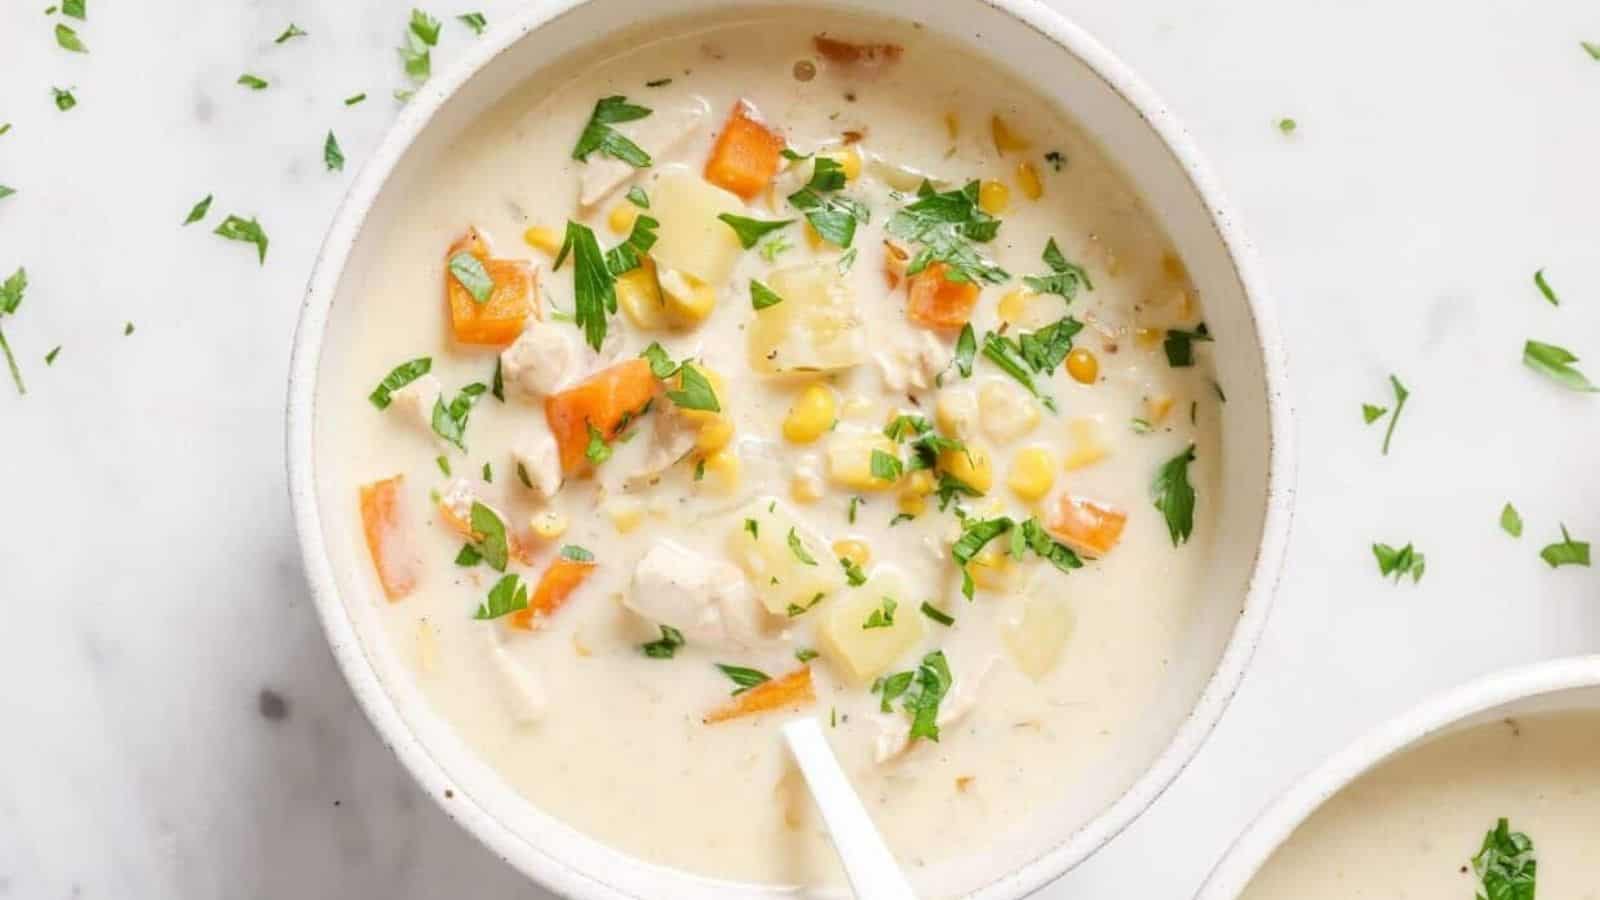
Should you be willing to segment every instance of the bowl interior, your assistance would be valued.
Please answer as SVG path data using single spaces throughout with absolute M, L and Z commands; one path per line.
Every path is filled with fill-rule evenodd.
M 966 46 L 1053 101 L 1102 144 L 1170 235 L 1199 290 L 1205 319 L 1216 340 L 1215 366 L 1223 403 L 1221 495 L 1200 500 L 1215 505 L 1217 534 L 1206 580 L 1198 586 L 1186 627 L 1188 652 L 1170 661 L 1166 685 L 1096 774 L 1051 805 L 1035 824 L 999 838 L 986 852 L 984 870 L 1014 873 L 998 883 L 961 864 L 934 869 L 923 888 L 937 895 L 1020 896 L 1084 858 L 1151 803 L 1198 747 L 1230 696 L 1261 626 L 1287 525 L 1286 446 L 1275 337 L 1254 304 L 1244 252 L 1175 124 L 1120 66 L 1079 31 L 1026 1 L 925 3 L 840 0 L 817 7 L 908 18 Z M 350 315 L 375 264 L 379 242 L 372 238 L 419 183 L 430 165 L 476 117 L 530 78 L 601 35 L 623 41 L 675 18 L 734 9 L 750 14 L 787 5 L 775 0 L 657 0 L 627 6 L 628 26 L 618 33 L 619 3 L 546 4 L 503 31 L 456 70 L 424 86 L 355 185 L 325 245 L 298 336 L 291 397 L 290 448 L 293 489 L 310 576 L 336 653 L 369 714 L 404 762 L 449 811 L 512 863 L 562 892 L 584 897 L 752 896 L 750 888 L 715 883 L 627 858 L 546 816 L 504 785 L 426 704 L 383 633 L 364 571 L 365 553 L 357 522 L 344 520 L 346 484 L 331 474 L 340 422 L 317 414 L 318 374 L 344 365 L 343 349 L 362 339 Z

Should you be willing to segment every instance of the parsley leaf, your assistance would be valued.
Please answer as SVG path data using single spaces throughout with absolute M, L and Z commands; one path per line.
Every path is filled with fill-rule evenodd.
M 1083 329 L 1084 324 L 1069 316 L 1033 332 L 1020 334 L 1018 340 L 1018 348 L 1022 356 L 1037 372 L 1047 375 L 1061 365 L 1072 348 L 1074 336 Z
M 229 215 L 212 233 L 230 240 L 254 244 L 258 251 L 258 261 L 263 266 L 269 243 L 268 237 L 255 218 L 246 220 L 236 215 Z
M 681 408 L 686 409 L 713 412 L 720 412 L 721 408 L 712 386 L 704 374 L 688 363 L 684 363 L 679 369 L 680 389 L 667 391 L 666 396 Z
M 439 21 L 424 11 L 413 8 L 408 30 L 428 46 L 435 46 L 438 42 L 441 26 Z
M 1163 513 L 1173 545 L 1178 546 L 1187 542 L 1192 533 L 1196 494 L 1188 479 L 1188 466 L 1196 457 L 1195 446 L 1191 443 L 1187 449 L 1167 462 L 1160 468 L 1152 486 L 1155 507 Z
M 489 300 L 493 292 L 494 284 L 482 261 L 468 251 L 462 251 L 453 255 L 448 262 L 448 272 L 468 293 L 473 301 L 481 305 Z
M 350 96 L 343 101 L 346 106 L 352 106 L 362 102 L 368 97 L 364 92 Z
M 586 162 L 589 155 L 596 151 L 637 168 L 649 167 L 652 163 L 649 153 L 610 126 L 615 124 L 641 119 L 651 114 L 652 110 L 642 106 L 629 104 L 624 96 L 614 95 L 602 98 L 598 101 L 571 154 L 573 159 Z
M 1371 424 L 1387 414 L 1388 410 L 1386 407 L 1381 407 L 1370 404 L 1362 404 L 1362 413 L 1365 424 Z
M 80 20 L 86 20 L 86 0 L 63 0 L 61 7 L 61 11 L 63 15 L 79 19 Z
M 737 686 L 731 693 L 735 696 L 770 680 L 770 676 L 758 670 L 738 666 L 716 663 L 716 667 Z
M 679 364 L 673 362 L 667 352 L 658 343 L 653 341 L 639 356 L 649 362 L 653 376 L 658 379 L 665 380 L 678 372 Z
M 886 628 L 892 627 L 895 621 L 894 617 L 898 604 L 892 597 L 884 596 L 881 600 L 880 606 L 872 610 L 868 617 L 862 626 L 863 630 Z
M 470 543 L 464 543 L 454 560 L 455 565 L 468 568 L 475 566 L 482 561 L 482 554 Z
M 1390 380 L 1395 398 L 1394 411 L 1390 418 L 1382 447 L 1382 455 L 1388 455 L 1391 439 L 1398 421 L 1409 397 L 1409 392 L 1396 376 L 1390 374 Z
M 1277 124 L 1277 126 L 1284 135 L 1291 135 L 1297 128 L 1297 122 L 1292 118 L 1281 118 Z
M 817 560 L 808 552 L 794 527 L 790 527 L 787 536 L 787 544 L 793 555 L 803 564 L 810 566 L 818 565 Z
M 433 432 L 465 452 L 464 436 L 471 410 L 478 397 L 489 390 L 484 384 L 474 382 L 463 387 L 458 395 L 446 406 L 442 397 L 436 400 L 431 421 Z
M 1169 365 L 1175 369 L 1193 366 L 1193 343 L 1198 342 L 1209 342 L 1213 340 L 1205 324 L 1201 323 L 1192 331 L 1177 329 L 1168 329 L 1163 346 Z
M 324 158 L 327 171 L 342 171 L 345 163 L 345 158 L 333 132 L 330 130 L 324 143 Z
M 752 248 L 766 235 L 792 224 L 795 220 L 791 219 L 768 221 L 764 221 L 728 213 L 721 213 L 716 218 L 730 226 L 743 248 L 747 250 Z
M 657 640 L 640 645 L 640 649 L 646 657 L 657 659 L 672 659 L 680 647 L 684 646 L 686 642 L 681 632 L 670 626 L 660 625 L 661 637 Z
M 478 551 L 494 570 L 504 572 L 509 558 L 509 546 L 505 524 L 493 510 L 480 502 L 474 501 L 470 511 L 470 526 L 474 539 L 474 549 Z
M 1520 538 L 1523 532 L 1523 522 L 1518 512 L 1511 503 L 1507 502 L 1501 512 L 1499 522 L 1501 529 L 1514 538 Z
M 1590 566 L 1590 543 L 1572 540 L 1566 526 L 1561 524 L 1562 541 L 1545 546 L 1540 553 L 1541 558 L 1553 568 L 1566 565 Z
M 1557 296 L 1546 280 L 1544 274 L 1544 269 L 1541 268 L 1534 273 L 1534 281 L 1539 291 L 1550 304 L 1554 306 L 1559 306 L 1560 302 Z
M 25 269 L 20 267 L 0 285 L 0 315 L 13 315 L 20 306 L 28 283 Z M 0 332 L 0 351 L 4 354 L 11 374 L 20 395 L 25 395 L 26 391 L 20 370 L 2 329 Z
M 16 193 L 16 190 L 0 183 L 0 199 L 10 196 Z
M 643 258 L 654 245 L 657 239 L 656 230 L 659 226 L 659 220 L 647 215 L 640 215 L 635 219 L 627 239 L 606 253 L 606 267 L 613 276 L 620 276 L 640 266 Z
M 489 592 L 487 598 L 476 610 L 473 617 L 477 620 L 492 620 L 517 611 L 526 609 L 528 604 L 528 588 L 516 574 L 507 574 L 500 579 Z
M 753 309 L 759 311 L 783 302 L 783 298 L 760 281 L 752 279 L 750 283 L 750 292 Z
M 1009 273 L 978 253 L 972 242 L 987 243 L 997 235 L 1000 221 L 986 213 L 978 206 L 979 182 L 974 180 L 957 190 L 939 193 L 926 180 L 918 190 L 918 199 L 897 212 L 886 227 L 887 233 L 898 239 L 923 244 L 907 265 L 905 274 L 909 277 L 918 274 L 933 262 L 943 262 L 948 267 L 944 277 L 950 281 L 1000 283 L 1010 278 Z
M 983 339 L 982 355 L 1025 387 L 1049 409 L 1055 411 L 1055 405 L 1052 396 L 1042 393 L 1029 372 L 1030 365 L 1018 343 L 994 332 L 987 332 Z
M 301 29 L 293 23 L 290 23 L 286 30 L 277 37 L 274 41 L 275 44 L 282 44 L 294 38 L 307 36 L 308 33 Z
M 626 193 L 625 198 L 636 206 L 642 209 L 647 209 L 651 206 L 647 193 L 639 185 L 633 185 Z
M 53 363 L 61 351 L 62 347 L 59 345 L 46 354 L 45 359 L 47 365 L 53 365 Z
M 592 463 L 597 465 L 603 463 L 609 459 L 613 453 L 612 449 L 605 441 L 603 434 L 590 423 L 585 422 L 588 435 L 588 441 L 585 452 L 586 458 Z
M 369 396 L 369 400 L 376 409 L 386 409 L 392 401 L 392 393 L 431 371 L 431 357 L 420 357 L 398 365 L 387 374 Z
M 251 73 L 244 73 L 239 76 L 236 83 L 247 87 L 253 90 L 258 91 L 266 89 L 269 85 L 267 81 Z
M 851 586 L 859 586 L 867 582 L 867 577 L 855 561 L 845 557 L 840 557 L 839 562 L 845 573 L 847 582 Z M 747 520 L 747 527 L 752 524 L 753 520 Z
M 1585 392 L 1596 392 L 1600 390 L 1570 364 L 1579 361 L 1577 356 L 1559 346 L 1529 340 L 1525 343 L 1523 359 L 1524 364 L 1570 390 Z
M 502 403 L 506 402 L 504 386 L 503 365 L 503 361 L 501 357 L 497 356 L 495 360 L 495 368 L 492 375 L 491 386 L 491 393 L 498 401 Z
M 1536 886 L 1537 862 L 1532 841 L 1523 833 L 1510 831 L 1507 818 L 1499 818 L 1495 828 L 1487 832 L 1479 851 L 1472 859 L 1472 867 L 1481 887 L 1475 894 L 1478 900 L 1533 900 Z
M 204 219 L 208 212 L 213 200 L 213 195 L 209 194 L 192 207 L 188 215 L 182 224 L 185 226 L 198 222 Z
M 1581 47 L 1595 60 L 1600 61 L 1600 43 L 1585 41 L 1580 41 Z
M 952 547 L 952 555 L 959 566 L 965 567 L 983 548 L 990 541 L 1010 530 L 1014 524 L 1012 519 L 1004 516 L 986 520 L 969 521 L 958 539 Z
M 487 25 L 486 17 L 480 12 L 473 12 L 465 14 L 460 14 L 456 18 L 478 35 L 482 35 Z
M 564 545 L 559 552 L 559 556 L 564 559 L 577 562 L 593 562 L 595 558 L 592 552 L 583 547 L 576 545 Z
M 57 23 L 54 31 L 57 43 L 62 48 L 72 52 L 87 53 L 88 50 L 74 29 L 64 23 Z
M 857 200 L 836 194 L 845 186 L 847 180 L 842 166 L 835 160 L 823 156 L 815 159 L 812 177 L 805 186 L 788 197 L 789 204 L 803 213 L 812 227 L 824 240 L 843 249 L 851 246 L 857 225 L 867 223 L 870 217 L 866 206 Z
M 607 328 L 606 313 L 615 313 L 617 308 L 614 276 L 608 267 L 593 231 L 590 227 L 568 220 L 564 241 L 552 268 L 558 270 L 570 251 L 574 258 L 575 322 L 584 332 L 586 340 L 593 349 L 599 350 L 604 340 Z
M 976 342 L 975 333 L 970 323 L 964 324 L 957 340 L 954 355 L 954 361 L 961 376 L 966 379 L 971 376 L 973 363 L 976 352 Z
M 1425 558 L 1409 543 L 1398 550 L 1386 544 L 1374 543 L 1372 547 L 1381 575 L 1386 576 L 1393 575 L 1396 581 L 1409 574 L 1413 577 L 1414 583 L 1419 582 L 1425 571 Z
M 52 87 L 51 89 L 54 102 L 59 111 L 67 111 L 73 108 L 78 104 L 75 96 L 70 89 L 63 89 Z
M 783 233 L 777 233 L 759 246 L 758 253 L 768 263 L 775 263 L 777 256 L 793 248 L 793 246 Z
M 797 648 L 794 653 L 795 658 L 802 664 L 807 663 L 819 657 L 820 653 L 816 650 L 811 648 Z
M 934 606 L 930 602 L 924 601 L 921 605 L 920 610 L 926 617 L 945 627 L 953 626 L 955 622 L 955 618 Z
M 924 657 L 916 672 L 914 691 L 908 693 L 905 705 L 912 718 L 910 740 L 922 738 L 938 742 L 941 730 L 936 722 L 940 703 L 950 690 L 954 680 L 942 651 L 934 651 Z
M 753 540 L 759 540 L 759 522 L 752 518 L 745 518 L 743 528 L 751 535 Z
M 1031 518 L 1022 523 L 1020 531 L 1027 548 L 1063 572 L 1069 572 L 1074 569 L 1082 568 L 1083 562 L 1076 552 L 1052 538 L 1036 518 Z
M 1088 274 L 1080 265 L 1068 262 L 1062 254 L 1052 236 L 1047 242 L 1042 257 L 1051 270 L 1050 274 L 1038 276 L 1025 276 L 1023 280 L 1027 287 L 1041 294 L 1054 294 L 1062 297 L 1070 303 L 1075 297 L 1080 285 L 1089 290 L 1094 289 Z
M 899 458 L 874 447 L 871 452 L 870 459 L 870 472 L 874 479 L 887 482 L 894 482 L 899 480 L 903 473 L 903 463 Z

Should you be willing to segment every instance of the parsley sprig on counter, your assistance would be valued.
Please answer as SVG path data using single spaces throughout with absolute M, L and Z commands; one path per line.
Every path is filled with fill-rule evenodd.
M 259 264 L 263 265 L 270 240 L 264 230 L 254 218 L 247 220 L 236 215 L 229 215 L 213 232 L 226 239 L 253 244 L 257 248 Z
M 887 233 L 893 237 L 922 245 L 912 257 L 906 268 L 906 275 L 915 276 L 935 261 L 946 264 L 945 278 L 953 281 L 998 284 L 1010 279 L 1009 273 L 979 253 L 974 244 L 991 242 L 998 232 L 1001 221 L 983 211 L 979 205 L 979 183 L 975 179 L 956 191 L 938 192 L 926 180 L 918 189 L 917 200 L 898 211 L 886 226 Z
M 0 317 L 14 314 L 20 306 L 28 283 L 25 269 L 19 268 L 0 285 Z M 0 330 L 0 351 L 4 354 L 11 375 L 20 395 L 25 395 L 26 391 L 20 370 L 3 330 Z
M 1570 390 L 1582 392 L 1600 392 L 1600 388 L 1590 382 L 1588 378 L 1571 365 L 1580 359 L 1565 348 L 1528 339 L 1524 345 L 1523 364 Z
M 1590 566 L 1590 546 L 1588 542 L 1573 541 L 1565 525 L 1561 525 L 1562 540 L 1545 546 L 1540 553 L 1541 558 L 1551 567 L 1555 568 L 1566 565 Z
M 1419 582 L 1425 571 L 1425 558 L 1423 554 L 1416 551 L 1410 542 L 1398 549 L 1384 543 L 1373 543 L 1372 549 L 1382 576 L 1392 577 L 1397 581 L 1410 574 L 1414 583 Z

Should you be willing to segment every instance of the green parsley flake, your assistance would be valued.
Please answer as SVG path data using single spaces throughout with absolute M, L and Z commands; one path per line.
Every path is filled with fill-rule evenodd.
M 1510 831 L 1508 819 L 1501 817 L 1493 829 L 1487 832 L 1479 851 L 1471 860 L 1474 874 L 1480 883 L 1476 897 L 1490 900 L 1533 900 L 1536 888 L 1537 862 L 1532 841 L 1523 833 Z
M 347 98 L 343 101 L 346 106 L 352 106 L 361 103 L 367 98 L 367 94 L 363 92 L 364 93 L 359 93 Z
M 52 87 L 51 89 L 54 102 L 59 111 L 67 111 L 75 107 L 78 101 L 71 90 Z
M 134 332 L 135 328 L 132 322 L 126 322 L 123 331 L 123 336 L 131 336 Z
M 1291 135 L 1297 130 L 1297 122 L 1292 118 L 1283 118 L 1278 121 L 1277 126 L 1281 133 L 1285 135 Z
M 1026 286 L 1035 292 L 1060 296 L 1070 303 L 1075 297 L 1080 285 L 1087 290 L 1093 290 L 1093 285 L 1085 269 L 1078 265 L 1067 261 L 1052 236 L 1047 242 L 1042 257 L 1051 270 L 1050 274 L 1038 276 L 1025 276 L 1023 280 Z
M 779 255 L 793 248 L 792 244 L 783 233 L 777 233 L 760 245 L 757 249 L 758 254 L 768 263 L 774 263 Z
M 976 342 L 975 333 L 969 321 L 963 327 L 957 339 L 954 355 L 954 361 L 961 376 L 966 379 L 971 376 L 974 358 L 976 353 Z
M 64 23 L 57 23 L 54 31 L 57 44 L 62 48 L 72 52 L 87 53 L 88 49 L 79 37 L 74 29 Z
M 559 552 L 559 556 L 564 559 L 577 562 L 589 563 L 594 562 L 595 558 L 592 552 L 581 546 L 575 545 L 564 545 Z
M 1560 302 L 1558 297 L 1547 281 L 1544 274 L 1544 269 L 1541 268 L 1534 273 L 1534 281 L 1539 291 L 1550 304 L 1554 306 L 1559 306 Z
M 487 483 L 493 483 L 493 474 L 491 464 L 486 461 L 483 465 L 481 472 L 483 480 Z
M 790 527 L 787 536 L 787 545 L 797 560 L 803 564 L 810 566 L 818 565 L 817 560 L 808 552 L 794 527 Z
M 1029 371 L 1031 365 L 1023 353 L 1019 343 L 994 332 L 987 332 L 984 338 L 982 349 L 983 356 L 1025 387 L 1032 394 L 1048 409 L 1055 411 L 1056 407 L 1053 398 L 1040 390 Z
M 569 220 L 563 244 L 552 267 L 558 270 L 570 251 L 574 259 L 574 292 L 575 296 L 574 321 L 584 332 L 586 340 L 592 348 L 598 351 L 603 343 L 607 329 L 607 314 L 616 312 L 615 276 L 608 268 L 593 231 L 587 226 Z
M 748 532 L 754 540 L 759 540 L 759 522 L 751 517 L 744 520 L 744 530 Z
M 606 253 L 605 259 L 608 270 L 612 276 L 620 276 L 642 265 L 644 257 L 657 241 L 656 229 L 660 226 L 658 220 L 648 215 L 640 215 L 635 219 L 627 239 Z
M 258 251 L 258 261 L 263 266 L 269 243 L 268 237 L 255 218 L 246 220 L 236 215 L 229 215 L 212 233 L 230 240 L 254 244 Z
M 896 600 L 891 597 L 883 596 L 878 608 L 873 609 L 862 626 L 863 630 L 886 628 L 893 627 L 895 620 L 895 612 L 898 605 Z
M 1570 390 L 1584 392 L 1596 392 L 1600 390 L 1570 364 L 1580 361 L 1578 357 L 1564 348 L 1555 345 L 1529 340 L 1525 343 L 1523 359 L 1524 364 Z
M 792 206 L 803 213 L 812 227 L 822 239 L 840 248 L 850 248 L 857 226 L 869 222 L 870 215 L 867 207 L 858 200 L 837 194 L 845 187 L 847 179 L 842 166 L 834 159 L 819 157 L 814 160 L 812 176 L 807 184 L 787 198 Z
M 1521 538 L 1523 531 L 1523 522 L 1518 512 L 1511 503 L 1507 502 L 1501 512 L 1499 522 L 1501 529 L 1514 538 Z
M 485 16 L 480 12 L 470 12 L 472 13 L 460 14 L 455 18 L 472 30 L 477 35 L 482 35 L 488 24 Z
M 1600 43 L 1596 43 L 1587 41 L 1580 41 L 1580 45 L 1588 54 L 1591 58 L 1600 61 Z
M 588 435 L 588 441 L 585 452 L 585 456 L 591 463 L 598 465 L 608 460 L 613 452 L 612 448 L 605 442 L 604 435 L 590 423 L 585 422 Z
M 458 395 L 446 406 L 443 398 L 436 399 L 431 419 L 432 428 L 435 433 L 461 450 L 465 451 L 464 436 L 471 410 L 477 399 L 489 389 L 484 384 L 474 382 L 463 387 Z
M 20 306 L 28 283 L 25 269 L 20 268 L 0 284 L 0 316 L 13 315 Z M 9 369 L 20 395 L 25 395 L 26 391 L 20 370 L 4 333 L 0 329 L 0 350 L 5 356 Z
M 571 154 L 573 159 L 586 162 L 590 154 L 597 152 L 639 168 L 649 167 L 653 162 L 648 153 L 611 126 L 617 124 L 641 119 L 651 114 L 652 109 L 628 103 L 624 96 L 615 95 L 602 98 L 598 101 Z
M 504 572 L 509 558 L 509 542 L 505 524 L 492 509 L 478 501 L 474 501 L 470 509 L 470 525 L 474 540 L 474 547 L 494 570 Z
M 86 0 L 63 0 L 61 7 L 61 11 L 63 15 L 81 20 L 86 20 Z
M 10 196 L 16 193 L 16 190 L 6 185 L 0 184 L 0 199 Z
M 1414 583 L 1419 582 L 1425 571 L 1425 559 L 1423 554 L 1415 551 L 1413 545 L 1409 543 L 1398 550 L 1387 544 L 1375 543 L 1371 546 L 1382 576 L 1393 576 L 1396 581 L 1409 574 L 1413 579 Z
M 507 574 L 498 581 L 490 591 L 487 598 L 477 609 L 474 614 L 475 620 L 490 620 L 499 618 L 510 613 L 526 609 L 528 604 L 528 588 L 516 574 Z
M 1193 365 L 1193 344 L 1197 342 L 1209 342 L 1213 340 L 1205 324 L 1201 323 L 1192 331 L 1177 329 L 1168 329 L 1163 344 L 1164 351 L 1170 366 L 1174 368 L 1185 368 Z
M 847 583 L 851 586 L 859 586 L 867 582 L 867 577 L 856 562 L 846 557 L 840 557 L 839 561 L 847 579 Z
M 45 361 L 47 365 L 53 365 L 53 363 L 58 356 L 62 348 L 62 347 L 58 345 L 46 354 Z
M 275 44 L 282 44 L 294 38 L 308 36 L 307 32 L 301 29 L 293 23 L 290 23 L 286 30 L 279 35 L 274 41 Z
M 942 651 L 935 651 L 924 657 L 916 672 L 914 689 L 906 694 L 905 709 L 913 717 L 909 736 L 911 740 L 926 739 L 938 742 L 941 731 L 936 721 L 940 704 L 951 688 L 954 680 Z
M 795 658 L 802 664 L 808 663 L 821 655 L 817 650 L 810 648 L 797 648 L 794 653 Z
M 393 393 L 431 371 L 431 357 L 421 357 L 403 363 L 397 366 L 387 374 L 369 396 L 369 402 L 378 409 L 385 409 L 391 404 Z
M 481 304 L 487 303 L 493 294 L 494 284 L 482 261 L 471 253 L 464 251 L 455 254 L 448 260 L 448 269 L 450 274 L 468 293 L 475 303 Z
M 759 311 L 783 302 L 783 298 L 760 281 L 752 279 L 750 283 L 750 292 L 753 309 Z
M 998 284 L 1010 279 L 1009 273 L 979 253 L 974 244 L 991 242 L 998 232 L 1000 221 L 982 210 L 979 204 L 979 182 L 975 180 L 956 190 L 939 193 L 925 180 L 918 191 L 918 199 L 897 212 L 886 227 L 887 233 L 898 239 L 923 244 L 907 265 L 906 276 L 915 276 L 934 262 L 945 264 L 944 279 L 952 281 Z
M 902 461 L 896 456 L 875 448 L 871 450 L 870 461 L 870 472 L 875 480 L 891 483 L 900 480 L 904 469 Z
M 747 250 L 752 248 L 766 235 L 792 224 L 794 219 L 767 221 L 722 212 L 716 218 L 730 226 L 743 248 Z
M 1395 375 L 1391 374 L 1389 378 L 1395 398 L 1393 410 L 1382 446 L 1382 454 L 1387 456 L 1395 428 L 1410 396 L 1408 389 L 1401 383 Z
M 446 456 L 440 455 L 435 460 L 436 464 L 445 477 L 451 477 L 452 471 L 450 464 Z
M 677 373 L 680 367 L 678 363 L 673 362 L 669 355 L 659 343 L 653 341 L 639 356 L 649 362 L 653 376 L 659 379 L 664 380 Z
M 645 656 L 654 659 L 670 659 L 674 657 L 678 649 L 684 646 L 686 642 L 681 631 L 670 626 L 660 625 L 661 637 L 657 640 L 640 645 L 640 649 Z
M 257 91 L 265 89 L 269 86 L 269 82 L 251 73 L 244 73 L 239 76 L 236 83 Z
M 414 35 L 425 44 L 430 47 L 437 45 L 441 27 L 440 21 L 420 9 L 413 9 L 409 25 L 410 33 Z
M 921 605 L 920 610 L 926 617 L 945 627 L 953 626 L 955 622 L 955 618 L 934 606 L 930 602 L 924 601 Z
M 679 376 L 681 383 L 680 389 L 667 391 L 666 396 L 681 408 L 711 412 L 720 412 L 721 408 L 712 386 L 707 378 L 695 367 L 686 363 L 680 367 Z
M 1386 415 L 1389 410 L 1385 407 L 1381 407 L 1364 403 L 1362 406 L 1362 414 L 1365 424 L 1369 425 Z
M 11 130 L 13 123 L 7 122 L 0 125 L 0 136 L 2 136 Z
M 1187 449 L 1162 465 L 1152 485 L 1155 508 L 1162 512 L 1168 528 L 1172 545 L 1178 546 L 1187 542 L 1193 531 L 1196 493 L 1188 478 L 1188 465 L 1196 459 L 1195 445 L 1190 444 Z
M 642 209 L 648 209 L 650 205 L 649 197 L 642 187 L 634 185 L 627 191 L 625 196 L 628 201 L 634 205 Z
M 755 669 L 718 663 L 715 666 L 737 686 L 731 693 L 735 696 L 772 679 L 767 674 Z
M 213 200 L 213 195 L 209 194 L 195 204 L 182 224 L 185 226 L 198 222 L 204 219 L 208 212 Z
M 1553 568 L 1567 565 L 1590 566 L 1590 543 L 1572 540 L 1566 526 L 1561 524 L 1562 541 L 1545 546 L 1540 553 L 1541 558 Z
M 342 171 L 345 163 L 345 158 L 333 132 L 329 130 L 324 146 L 324 158 L 327 171 Z

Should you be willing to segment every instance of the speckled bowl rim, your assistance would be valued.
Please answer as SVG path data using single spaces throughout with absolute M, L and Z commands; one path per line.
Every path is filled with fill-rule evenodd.
M 478 72 L 531 31 L 582 5 L 607 0 L 542 0 L 513 20 L 498 24 L 445 71 L 425 83 L 406 106 L 352 184 L 323 241 L 308 285 L 294 341 L 288 388 L 286 441 L 290 497 L 308 581 L 335 659 L 381 739 L 443 811 L 503 859 L 549 889 L 578 900 L 627 900 L 631 897 L 517 834 L 460 791 L 445 799 L 454 782 L 410 728 L 368 658 L 339 594 L 316 499 L 314 434 L 316 378 L 331 307 L 348 258 L 369 211 L 397 163 L 443 105 Z M 1037 0 L 969 0 L 1004 13 L 1075 56 L 1145 120 L 1181 168 L 1205 208 L 1243 289 L 1264 373 L 1268 440 L 1264 517 L 1240 615 L 1218 663 L 1191 711 L 1155 760 L 1116 801 L 1042 855 L 971 895 L 982 900 L 1023 897 L 1040 889 L 1089 857 L 1154 803 L 1197 753 L 1234 695 L 1264 630 L 1290 532 L 1294 495 L 1293 433 L 1284 347 L 1251 244 L 1238 225 L 1186 128 L 1131 70 L 1089 34 Z
M 1600 687 L 1600 655 L 1584 655 L 1525 665 L 1488 674 L 1435 696 L 1380 725 L 1301 778 L 1275 800 L 1246 828 L 1222 857 L 1195 896 L 1197 900 L 1236 900 L 1294 831 L 1336 794 L 1397 755 L 1478 715 L 1521 701 L 1574 689 Z

